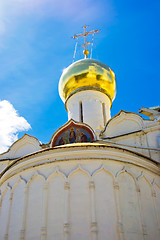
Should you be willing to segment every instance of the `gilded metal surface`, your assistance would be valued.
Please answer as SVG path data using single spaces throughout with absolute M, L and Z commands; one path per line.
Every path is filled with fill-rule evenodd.
M 82 59 L 72 64 L 67 68 L 64 70 L 59 83 L 59 92 L 61 99 L 65 102 L 69 97 L 75 93 L 80 91 L 89 89 L 90 90 L 96 90 L 104 93 L 113 101 L 115 97 L 116 93 L 116 84 L 115 75 L 113 71 L 105 64 L 99 61 L 91 59 Z

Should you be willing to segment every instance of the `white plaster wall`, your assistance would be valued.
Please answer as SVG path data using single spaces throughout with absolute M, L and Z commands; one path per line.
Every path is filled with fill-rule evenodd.
M 103 137 L 113 137 L 126 134 L 137 131 L 142 130 L 144 127 L 144 122 L 145 122 L 142 118 L 142 117 L 137 114 L 129 112 L 126 112 L 121 110 L 118 114 L 113 117 L 107 124 L 104 132 L 103 133 Z
M 10 161 L 0 161 L 0 174 L 10 163 Z
M 113 186 L 114 179 L 112 174 L 104 169 L 101 170 L 96 172 L 94 176 L 95 188 L 95 199 L 96 215 L 97 221 L 98 235 L 98 239 L 104 239 L 104 236 L 107 236 L 108 239 L 112 239 L 117 240 L 119 239 L 117 229 L 117 221 L 116 204 L 117 206 L 114 190 L 114 184 Z
M 159 146 L 158 138 L 160 135 L 160 129 L 156 131 L 153 131 L 147 132 L 146 136 L 149 148 L 155 148 L 160 149 L 160 144 Z M 151 151 L 151 153 L 150 154 L 153 159 L 157 159 L 159 163 L 160 161 L 160 151 Z
M 66 104 L 66 107 L 68 111 L 68 119 L 73 119 L 77 121 L 80 121 L 79 110 L 79 102 L 82 102 L 83 110 L 83 121 L 92 127 L 94 130 L 99 129 L 103 129 L 106 123 L 104 121 L 104 116 L 103 112 L 102 103 L 106 104 L 105 105 L 105 117 L 107 122 L 110 118 L 110 111 L 111 103 L 108 97 L 104 94 L 100 92 L 91 90 L 85 90 L 87 91 L 82 91 L 75 94 L 71 97 L 69 99 Z
M 149 157 L 158 162 L 160 162 L 160 150 L 159 152 L 160 146 L 159 142 L 160 130 L 160 126 L 158 121 L 149 121 L 142 119 L 142 117 L 137 114 L 128 112 L 120 111 L 117 115 L 112 118 L 107 124 L 105 130 L 101 135 L 101 137 L 105 142 L 110 141 L 114 143 L 115 142 L 124 145 L 121 147 L 127 148 L 145 155 L 145 156 Z
M 12 144 L 8 151 L 1 154 L 0 155 L 0 159 L 12 159 L 22 157 L 28 154 L 38 151 L 42 149 L 40 145 L 40 142 L 36 138 L 31 136 L 27 134 L 24 134 L 22 137 Z
M 52 174 L 51 174 L 47 182 L 48 182 L 48 187 L 47 191 L 48 193 L 46 207 L 47 211 L 46 216 L 47 235 L 48 239 L 53 239 L 58 240 L 63 239 L 63 232 L 64 212 L 64 202 L 65 204 L 64 197 L 64 189 L 65 179 L 62 174 L 54 173 Z
M 83 172 L 79 170 L 75 173 L 73 173 L 70 179 L 70 223 L 71 227 L 70 234 L 70 239 L 72 240 L 77 239 L 81 240 L 90 238 L 90 205 L 89 184 L 89 177 Z
M 77 160 L 54 162 L 48 163 L 32 168 L 32 167 L 15 174 L 3 182 L 1 188 L 2 189 L 0 203 L 0 239 L 16 240 L 18 239 L 33 240 L 37 239 L 50 240 L 54 239 L 61 240 L 71 240 L 76 238 L 77 240 L 88 239 L 106 240 L 106 238 L 112 240 L 124 239 L 131 240 L 151 239 L 158 240 L 160 239 L 159 225 L 160 221 L 160 177 L 151 171 L 131 164 L 108 159 L 104 160 L 100 158 L 99 160 L 85 160 L 81 159 Z
M 154 193 L 153 189 L 150 185 L 150 184 L 145 177 L 142 177 L 139 182 L 141 194 L 140 195 L 141 204 L 143 217 L 144 225 L 144 230 L 148 237 L 148 239 L 158 239 L 160 238 L 159 223 L 159 217 L 157 214 L 157 210 L 160 206 L 159 204 L 157 205 L 155 204 L 156 193 Z M 159 194 L 159 191 L 156 192 Z M 156 199 L 157 200 L 159 201 L 160 199 Z
M 133 239 L 143 240 L 143 231 L 141 222 L 140 209 L 139 210 L 138 195 L 136 185 L 132 176 L 126 172 L 123 173 L 122 173 L 118 176 L 119 190 L 119 200 L 121 219 L 122 223 L 121 227 L 124 234 L 125 239 L 130 239 L 135 240 Z
M 122 121 L 118 122 L 118 125 L 115 121 L 115 124 L 113 124 L 108 128 L 107 129 L 106 133 L 107 137 L 112 137 L 117 136 L 128 133 L 135 131 L 141 130 L 142 128 L 139 123 L 135 122 L 134 120 L 122 119 Z
M 12 198 L 11 215 L 9 223 L 8 238 L 11 239 L 18 239 L 20 238 L 20 234 L 21 232 L 24 228 L 23 223 L 24 225 L 24 220 L 25 210 L 24 212 L 25 206 L 25 190 L 26 184 L 23 180 L 19 180 L 19 178 L 14 185 L 12 191 L 14 193 Z M 16 229 L 15 226 L 15 220 L 16 222 Z
M 148 157 L 152 157 L 154 158 L 153 159 L 157 160 L 159 159 L 155 157 L 155 159 L 153 156 L 153 153 L 151 156 L 151 151 L 148 150 L 149 146 L 147 143 L 146 135 L 142 132 L 140 135 L 140 133 L 136 133 L 131 135 L 127 135 L 117 138 L 113 138 L 111 141 L 115 142 L 120 144 L 120 146 L 125 148 L 127 149 L 131 149 L 129 150 L 134 151 L 138 153 L 143 154 Z M 132 147 L 133 145 L 133 149 Z M 154 155 L 155 156 L 155 152 Z M 107 143 L 107 140 L 106 141 Z
M 10 203 L 10 199 L 11 193 L 10 189 L 6 186 L 6 187 L 1 197 L 0 204 L 0 239 L 5 239 L 6 235 L 8 231 L 9 215 Z M 3 203 L 2 201 L 3 199 Z
M 25 143 L 22 145 L 20 145 L 20 147 L 16 149 L 15 148 L 14 154 L 13 152 L 11 156 L 14 158 L 18 158 L 34 152 L 41 150 L 41 147 L 39 146 L 35 146 L 32 142 L 30 143 Z
M 118 143 L 120 144 L 119 146 L 126 148 L 144 155 L 151 158 L 156 161 L 159 162 L 160 162 L 160 147 L 158 144 L 158 138 L 160 131 L 156 130 L 158 131 L 148 132 L 141 132 L 128 135 L 125 135 L 120 137 L 109 139 L 109 141 L 114 143 Z M 103 141 L 105 142 L 106 141 L 107 144 L 108 139 Z
M 31 239 L 33 240 L 40 239 L 41 235 L 41 227 L 43 227 L 42 222 L 43 214 L 42 216 L 43 210 L 42 212 L 43 206 L 43 184 L 44 182 L 42 177 L 40 176 L 35 176 L 29 181 L 28 186 L 27 204 L 26 209 L 27 210 L 26 214 L 25 233 L 26 239 Z

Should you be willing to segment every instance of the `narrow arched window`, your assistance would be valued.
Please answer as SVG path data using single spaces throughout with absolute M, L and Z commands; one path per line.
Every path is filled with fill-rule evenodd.
M 79 103 L 79 121 L 82 122 L 83 122 L 83 108 L 81 100 Z
M 106 116 L 105 103 L 102 103 L 102 111 L 103 115 L 104 127 L 106 124 Z
M 160 147 L 160 135 L 157 136 L 158 143 L 158 147 Z

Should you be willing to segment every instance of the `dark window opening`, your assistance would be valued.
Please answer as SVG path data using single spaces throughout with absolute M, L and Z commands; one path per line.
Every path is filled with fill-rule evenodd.
M 82 122 L 83 122 L 83 109 L 82 102 L 79 102 L 79 117 L 80 115 L 79 121 Z

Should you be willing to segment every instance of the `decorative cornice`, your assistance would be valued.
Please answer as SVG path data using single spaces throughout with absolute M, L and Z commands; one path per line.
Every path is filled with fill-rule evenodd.
M 4 181 L 12 176 L 25 170 L 33 167 L 42 165 L 46 164 L 57 163 L 63 161 L 77 161 L 81 160 L 90 161 L 97 161 L 95 160 L 102 161 L 117 161 L 136 165 L 153 172 L 159 174 L 160 170 L 158 164 L 154 162 L 149 158 L 145 157 L 142 155 L 122 148 L 98 144 L 92 143 L 94 144 L 75 144 L 71 146 L 65 147 L 60 147 L 47 149 L 27 156 L 19 159 L 14 162 L 9 166 L 2 172 L 1 177 Z M 78 165 L 72 172 L 76 171 L 79 169 L 89 174 L 85 169 Z M 43 176 L 39 171 L 35 173 L 45 180 L 45 176 Z M 64 174 L 56 168 L 56 170 L 66 178 Z M 100 167 L 96 170 L 98 171 L 102 168 Z M 69 173 L 70 176 L 73 173 Z M 94 171 L 92 175 L 94 175 Z

